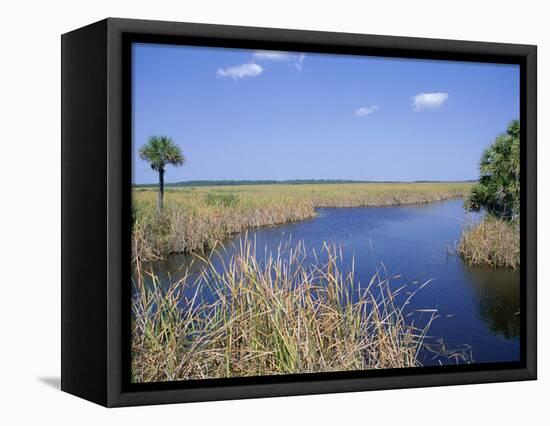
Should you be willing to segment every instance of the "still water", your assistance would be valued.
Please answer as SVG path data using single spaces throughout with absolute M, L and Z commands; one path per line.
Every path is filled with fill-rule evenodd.
M 451 253 L 460 237 L 465 220 L 480 220 L 464 212 L 462 199 L 416 205 L 383 207 L 319 209 L 315 218 L 292 224 L 249 231 L 248 236 L 256 240 L 257 251 L 275 253 L 282 242 L 303 240 L 308 251 L 322 252 L 323 242 L 334 242 L 342 246 L 344 258 L 350 264 L 354 257 L 356 278 L 366 285 L 382 264 L 388 277 L 394 277 L 396 288 L 405 283 L 413 289 L 430 280 L 416 295 L 409 306 L 410 310 L 437 309 L 438 318 L 431 325 L 429 334 L 435 339 L 441 337 L 449 349 L 467 348 L 474 362 L 498 362 L 519 360 L 519 273 L 510 270 L 470 266 Z M 147 265 L 164 281 L 177 279 L 190 264 L 199 269 L 201 264 L 188 255 L 175 255 L 166 260 Z M 225 243 L 216 257 L 220 263 L 236 252 L 240 235 Z M 422 362 L 429 364 L 434 363 L 428 357 Z

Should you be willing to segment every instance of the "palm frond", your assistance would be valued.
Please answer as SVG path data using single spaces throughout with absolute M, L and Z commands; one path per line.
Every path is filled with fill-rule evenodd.
M 171 164 L 175 166 L 181 166 L 185 164 L 186 160 L 179 147 L 170 137 L 164 136 L 153 136 L 148 139 L 146 144 L 141 147 L 138 154 L 141 159 L 150 163 L 151 167 L 155 170 L 159 171 L 164 169 L 167 164 Z
M 520 190 L 520 124 L 517 119 L 508 124 L 507 131 L 497 136 L 495 140 L 483 153 L 479 164 L 480 176 L 479 182 L 473 188 L 465 204 L 468 209 L 473 210 L 486 209 L 489 213 L 499 217 L 511 219 L 519 216 Z

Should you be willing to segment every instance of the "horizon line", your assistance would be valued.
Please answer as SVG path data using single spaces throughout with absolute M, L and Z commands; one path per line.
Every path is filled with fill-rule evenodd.
M 446 180 L 367 180 L 345 179 L 214 179 L 210 180 L 202 179 L 190 180 L 171 182 L 165 182 L 164 186 L 190 186 L 197 185 L 207 186 L 207 184 L 227 185 L 234 184 L 267 184 L 290 183 L 298 184 L 330 183 L 449 183 L 472 182 L 478 181 L 478 179 Z M 158 186 L 158 182 L 154 182 L 138 183 L 132 182 L 131 186 Z

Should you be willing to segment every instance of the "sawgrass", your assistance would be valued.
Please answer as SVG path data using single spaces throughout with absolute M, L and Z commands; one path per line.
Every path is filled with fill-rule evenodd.
M 302 243 L 259 258 L 253 242 L 245 238 L 240 241 L 240 251 L 220 268 L 213 267 L 212 259 L 203 259 L 205 265 L 198 276 L 189 273 L 169 286 L 160 286 L 157 278 L 152 276 L 154 285 L 146 285 L 143 278 L 150 272 L 142 270 L 139 260 L 135 265 L 137 277 L 132 305 L 132 381 L 145 382 L 357 370 L 416 367 L 421 365 L 420 354 L 429 347 L 425 343 L 427 331 L 436 314 L 435 310 L 423 310 L 423 315 L 428 315 L 419 327 L 415 325 L 407 304 L 426 283 L 412 290 L 392 285 L 391 280 L 378 273 L 362 286 L 355 277 L 353 260 L 345 270 L 341 249 L 334 245 L 325 244 L 323 252 L 306 260 L 306 249 Z
M 465 227 L 458 246 L 458 253 L 467 261 L 473 264 L 485 264 L 494 267 L 508 267 L 514 269 L 518 269 L 520 264 L 520 245 L 519 220 L 511 221 L 507 221 L 487 215 L 479 224 L 469 224 Z
M 165 193 L 164 212 L 160 218 L 156 213 L 156 188 L 134 188 L 132 196 L 133 214 L 133 258 L 142 261 L 161 258 L 173 253 L 202 251 L 234 234 L 251 228 L 277 225 L 299 221 L 314 217 L 316 207 L 344 207 L 381 206 L 422 203 L 462 197 L 469 193 L 472 183 L 359 183 L 337 184 L 283 184 L 168 188 Z

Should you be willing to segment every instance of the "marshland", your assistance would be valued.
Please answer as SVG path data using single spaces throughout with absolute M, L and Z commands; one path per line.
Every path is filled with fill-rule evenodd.
M 465 211 L 464 200 L 474 184 L 462 183 L 252 185 L 210 186 L 169 188 L 165 193 L 163 218 L 156 216 L 156 190 L 134 188 L 134 221 L 150 219 L 134 227 L 133 380 L 153 381 L 420 366 L 516 359 L 519 349 L 519 284 L 517 270 L 473 264 L 456 253 L 463 234 L 485 225 L 484 214 Z M 157 236 L 154 226 L 167 227 L 162 241 L 144 239 L 144 235 Z M 195 241 L 196 246 L 189 248 L 187 241 Z
M 134 188 L 133 193 L 133 257 L 142 260 L 159 259 L 174 253 L 202 251 L 239 232 L 256 227 L 281 225 L 315 217 L 317 208 L 342 207 L 365 207 L 416 204 L 466 197 L 473 184 L 466 182 L 446 183 L 353 183 L 311 184 L 270 184 L 218 186 L 176 187 L 167 188 L 162 217 L 156 214 L 158 192 L 156 188 Z
M 204 259 L 200 272 L 193 274 L 188 270 L 165 288 L 157 281 L 147 286 L 141 273 L 137 273 L 137 291 L 134 304 L 133 343 L 133 366 L 134 380 L 141 382 L 153 381 L 340 371 L 382 368 L 402 368 L 418 366 L 427 331 L 434 314 L 419 327 L 406 320 L 403 310 L 413 293 L 399 303 L 400 290 L 392 288 L 390 280 L 379 273 L 361 288 L 352 269 L 345 272 L 341 247 L 326 244 L 319 255 L 326 259 L 309 262 L 303 242 L 260 258 L 254 242 L 246 237 L 239 244 L 238 252 L 222 267 L 216 266 L 213 259 Z M 152 272 L 150 278 L 157 280 Z
M 305 53 L 137 44 L 132 46 L 132 270 L 131 377 L 135 383 L 360 370 L 419 368 L 426 366 L 511 362 L 520 360 L 520 133 L 519 114 L 519 70 L 515 65 L 399 59 Z

